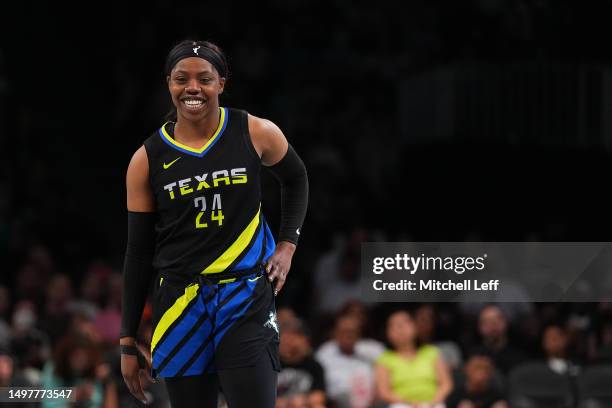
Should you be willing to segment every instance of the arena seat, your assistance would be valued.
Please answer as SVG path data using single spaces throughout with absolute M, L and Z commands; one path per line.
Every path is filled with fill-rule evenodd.
M 612 407 L 612 365 L 606 364 L 604 365 L 597 365 L 585 368 L 583 372 L 578 377 L 578 408 L 603 408 Z
M 514 368 L 510 373 L 509 378 L 509 400 L 511 408 L 573 408 L 574 396 L 572 382 L 568 376 L 560 375 L 550 370 L 546 364 L 533 362 L 523 364 Z

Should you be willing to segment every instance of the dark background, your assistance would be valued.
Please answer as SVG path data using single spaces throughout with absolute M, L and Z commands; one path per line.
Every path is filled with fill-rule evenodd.
M 185 2 L 151 1 L 144 7 L 112 1 L 67 5 L 18 2 L 0 27 L 0 251 L 2 258 L 2 280 L 12 296 L 6 316 L 17 300 L 29 297 L 16 284 L 28 264 L 42 251 L 52 273 L 66 273 L 77 288 L 93 264 L 120 270 L 126 238 L 125 173 L 131 155 L 161 124 L 170 104 L 163 73 L 164 56 L 175 43 L 186 38 L 207 39 L 220 45 L 229 57 L 230 75 L 221 104 L 243 109 L 276 122 L 305 161 L 310 177 L 310 206 L 289 282 L 277 303 L 294 307 L 299 314 L 314 322 L 312 272 L 323 255 L 335 250 L 359 259 L 346 243 L 367 240 L 463 241 L 609 241 L 611 237 L 609 175 L 612 168 L 612 52 L 609 2 L 488 0 L 460 1 L 290 1 L 262 2 Z M 270 176 L 264 179 L 265 211 L 276 231 L 279 209 L 278 188 Z M 560 315 L 584 312 L 595 305 L 557 305 Z
M 167 50 L 183 38 L 208 39 L 220 45 L 228 55 L 231 73 L 222 104 L 245 109 L 278 124 L 305 161 L 310 173 L 311 201 L 295 271 L 308 274 L 308 253 L 328 250 L 335 236 L 362 226 L 391 240 L 500 240 L 609 241 L 611 200 L 605 181 L 610 172 L 612 76 L 606 1 L 455 1 L 376 2 L 323 1 L 182 3 L 154 2 L 144 8 L 113 2 L 64 7 L 52 4 L 19 3 L 9 19 L 16 24 L 3 26 L 0 66 L 1 163 L 1 241 L 9 272 L 20 262 L 19 255 L 36 241 L 50 247 L 61 268 L 77 278 L 82 267 L 96 257 L 120 266 L 125 239 L 125 172 L 131 155 L 160 124 L 169 104 L 162 68 Z M 267 178 L 265 208 L 274 225 L 278 213 L 277 186 Z

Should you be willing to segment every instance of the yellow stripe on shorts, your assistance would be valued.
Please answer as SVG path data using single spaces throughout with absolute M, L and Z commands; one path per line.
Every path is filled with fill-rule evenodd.
M 151 351 L 153 352 L 159 341 L 171 325 L 182 316 L 190 302 L 197 296 L 199 287 L 198 283 L 185 287 L 185 293 L 177 299 L 173 305 L 164 313 L 154 330 L 151 343 Z

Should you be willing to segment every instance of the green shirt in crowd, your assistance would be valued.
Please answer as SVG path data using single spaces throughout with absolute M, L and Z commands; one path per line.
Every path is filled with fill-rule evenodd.
M 402 356 L 396 352 L 391 350 L 386 351 L 380 355 L 376 362 L 389 370 L 391 386 L 394 393 L 400 397 L 408 401 L 421 402 L 429 402 L 434 399 L 438 385 L 436 371 L 436 362 L 439 355 L 439 351 L 435 346 L 429 345 L 425 345 L 418 348 L 414 357 L 410 359 Z

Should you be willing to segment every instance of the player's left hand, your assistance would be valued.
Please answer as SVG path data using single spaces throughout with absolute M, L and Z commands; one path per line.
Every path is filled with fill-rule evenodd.
M 277 244 L 274 254 L 270 257 L 266 263 L 266 269 L 269 281 L 271 282 L 275 281 L 274 288 L 274 294 L 277 295 L 282 288 L 286 280 L 287 275 L 290 269 L 292 257 L 296 249 L 296 245 L 290 242 L 282 241 Z

